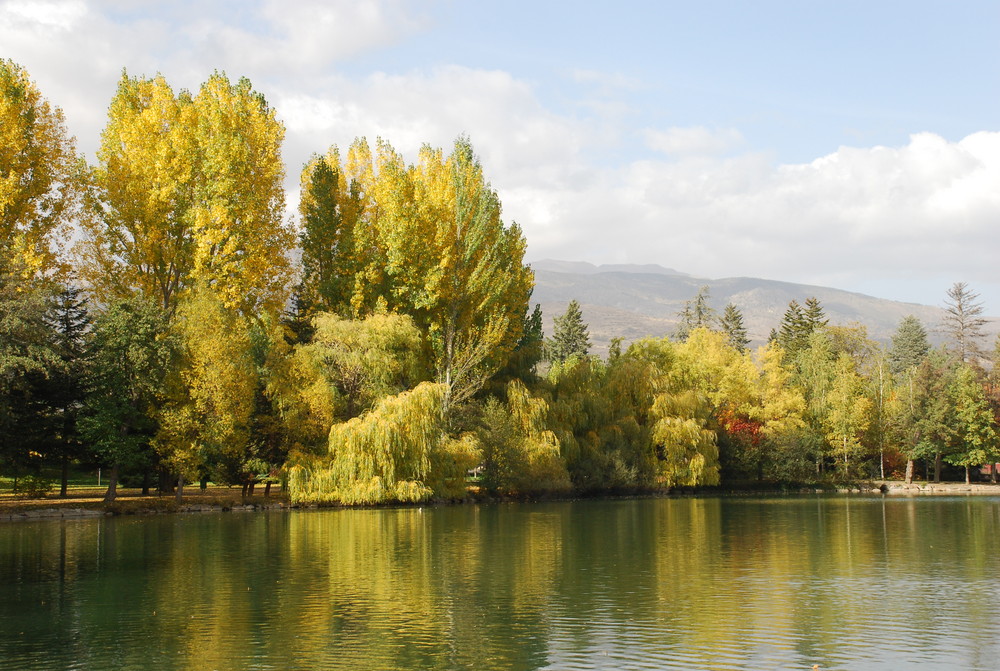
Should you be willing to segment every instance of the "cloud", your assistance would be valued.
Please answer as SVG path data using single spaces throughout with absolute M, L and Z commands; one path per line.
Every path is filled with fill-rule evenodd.
M 674 127 L 663 130 L 647 129 L 644 133 L 647 145 L 651 149 L 673 156 L 711 155 L 721 155 L 743 144 L 743 135 L 735 128 L 711 129 L 701 126 L 693 127 Z
M 995 281 L 996 222 L 1000 220 L 1000 133 L 983 131 L 956 142 L 931 133 L 916 133 L 903 146 L 845 147 L 805 163 L 781 164 L 752 147 L 738 128 L 639 124 L 620 96 L 643 85 L 618 75 L 589 71 L 569 72 L 560 110 L 546 104 L 539 84 L 502 69 L 415 63 L 400 70 L 353 73 L 344 60 L 394 45 L 428 27 L 418 8 L 406 0 L 279 3 L 275 0 L 171 3 L 0 0 L 0 40 L 6 55 L 25 66 L 47 98 L 65 109 L 69 126 L 91 157 L 98 143 L 107 108 L 123 66 L 136 75 L 162 72 L 175 88 L 197 88 L 214 68 L 249 77 L 275 108 L 287 127 L 285 147 L 289 209 L 294 209 L 299 170 L 309 155 L 337 144 L 345 148 L 356 136 L 383 137 L 412 161 L 423 142 L 448 149 L 457 135 L 468 134 L 503 202 L 505 219 L 518 221 L 526 231 L 530 258 L 552 257 L 597 262 L 658 263 L 704 277 L 747 275 L 906 295 L 908 284 L 965 280 L 977 288 Z
M 726 159 L 691 158 L 674 161 L 634 161 L 603 177 L 604 188 L 599 198 L 590 193 L 552 195 L 549 208 L 551 218 L 563 222 L 566 240 L 561 244 L 550 236 L 535 243 L 527 226 L 532 258 L 556 257 L 594 261 L 656 262 L 709 278 L 746 275 L 835 286 L 862 291 L 894 291 L 903 298 L 917 299 L 906 291 L 906 282 L 935 280 L 943 289 L 959 278 L 983 285 L 995 285 L 995 254 L 1000 240 L 996 228 L 1000 213 L 1000 132 L 979 132 L 954 143 L 931 133 L 914 134 L 904 147 L 843 148 L 806 164 L 772 165 L 765 156 L 748 154 Z

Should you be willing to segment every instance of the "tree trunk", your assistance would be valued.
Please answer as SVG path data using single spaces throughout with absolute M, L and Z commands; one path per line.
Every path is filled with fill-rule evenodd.
M 970 468 L 967 464 L 965 467 L 965 482 L 966 484 L 970 484 Z
M 143 471 L 142 488 L 142 496 L 149 496 L 150 478 L 149 469 L 146 467 Z
M 905 479 L 906 484 L 912 484 L 914 471 L 914 462 L 912 459 L 908 459 L 906 464 Z
M 179 504 L 183 498 L 184 478 L 184 474 L 179 474 L 177 479 L 176 500 Z
M 254 495 L 254 491 L 256 482 L 255 480 L 251 480 L 248 484 L 248 496 L 252 497 Z
M 109 475 L 108 488 L 104 497 L 104 503 L 110 503 L 116 499 L 117 493 L 117 486 L 119 474 L 119 467 L 116 462 L 113 466 Z
M 998 480 L 997 468 L 995 463 L 990 465 L 990 469 L 991 481 L 993 484 L 997 484 Z
M 270 496 L 271 483 L 270 480 L 265 483 L 265 487 L 264 496 L 266 498 Z
M 938 451 L 935 455 L 934 468 L 934 483 L 940 483 L 940 478 L 942 463 L 942 454 Z
M 67 498 L 68 480 L 68 455 L 64 452 L 61 457 L 61 471 L 60 498 Z

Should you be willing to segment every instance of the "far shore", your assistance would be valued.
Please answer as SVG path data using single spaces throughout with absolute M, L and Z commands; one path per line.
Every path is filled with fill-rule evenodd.
M 31 499 L 17 498 L 9 494 L 0 494 L 0 522 L 86 518 L 121 515 L 148 515 L 174 513 L 241 512 L 318 507 L 314 505 L 295 506 L 279 491 L 275 491 L 269 496 L 258 495 L 242 497 L 239 488 L 211 487 L 207 490 L 193 489 L 185 493 L 182 501 L 178 502 L 173 494 L 151 495 L 144 496 L 137 490 L 122 490 L 114 503 L 103 502 L 104 490 L 90 489 L 75 491 L 65 498 L 51 495 L 45 498 Z M 987 495 L 1000 496 L 1000 484 L 986 483 L 942 482 L 938 483 L 917 481 L 910 484 L 897 480 L 868 482 L 848 487 L 814 487 L 806 486 L 796 489 L 754 490 L 755 495 L 801 493 L 881 494 L 891 497 L 937 495 Z M 730 490 L 705 490 L 706 495 L 727 495 L 744 493 Z

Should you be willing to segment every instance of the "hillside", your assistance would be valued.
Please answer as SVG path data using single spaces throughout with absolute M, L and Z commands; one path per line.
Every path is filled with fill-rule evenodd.
M 790 300 L 804 301 L 813 296 L 820 300 L 832 325 L 863 324 L 873 339 L 888 343 L 900 320 L 911 313 L 922 321 L 935 343 L 943 337 L 938 331 L 944 310 L 940 307 L 893 301 L 831 288 L 743 277 L 719 279 L 698 278 L 656 265 L 624 265 L 596 266 L 588 263 L 544 260 L 531 263 L 536 281 L 532 302 L 542 306 L 546 334 L 551 333 L 554 317 L 563 313 L 569 300 L 576 299 L 581 305 L 584 317 L 589 325 L 594 353 L 604 355 L 612 337 L 621 336 L 628 342 L 646 336 L 660 337 L 671 334 L 677 326 L 677 314 L 702 286 L 709 286 L 711 306 L 721 313 L 726 304 L 732 302 L 742 311 L 753 347 L 765 343 L 771 329 L 778 326 Z M 988 328 L 991 340 L 998 327 L 995 321 Z

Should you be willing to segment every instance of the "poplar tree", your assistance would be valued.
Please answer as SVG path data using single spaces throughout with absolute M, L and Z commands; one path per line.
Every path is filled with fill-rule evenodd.
M 22 277 L 29 278 L 53 269 L 57 263 L 56 235 L 76 214 L 80 192 L 80 173 L 73 139 L 67 132 L 62 111 L 44 99 L 25 69 L 8 59 L 0 59 L 0 265 L 9 265 L 15 259 Z
M 185 90 L 176 95 L 163 77 L 146 78 L 123 75 L 110 107 L 93 178 L 95 190 L 82 223 L 85 235 L 79 247 L 81 271 L 99 300 L 107 302 L 139 292 L 172 313 L 182 292 L 200 282 L 212 286 L 227 306 L 251 314 L 261 310 L 276 311 L 283 306 L 291 267 L 287 255 L 295 239 L 284 222 L 283 167 L 279 150 L 285 131 L 262 95 L 244 77 L 234 84 L 222 73 L 213 74 L 194 97 Z
M 573 356 L 587 356 L 590 347 L 589 330 L 583 319 L 579 303 L 574 299 L 569 302 L 565 313 L 561 316 L 555 318 L 553 334 L 547 345 L 548 359 L 553 362 L 561 363 Z

